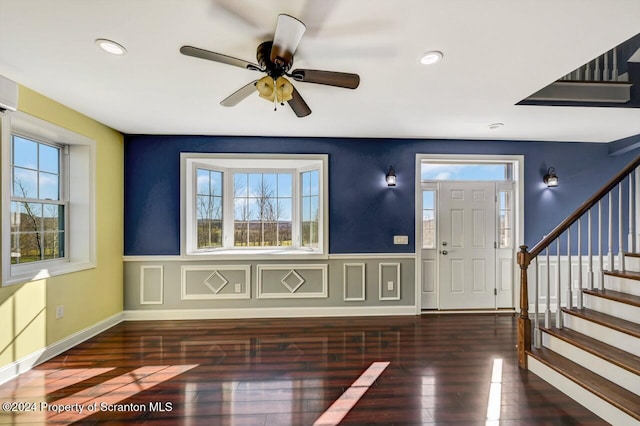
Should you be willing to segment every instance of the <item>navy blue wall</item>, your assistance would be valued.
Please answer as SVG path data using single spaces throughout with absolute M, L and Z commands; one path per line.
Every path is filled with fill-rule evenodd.
M 330 253 L 413 253 L 415 249 L 415 157 L 417 153 L 432 154 L 476 154 L 525 155 L 525 242 L 517 241 L 532 246 L 632 159 L 635 153 L 609 157 L 607 144 L 539 142 L 427 140 L 284 138 L 131 135 L 125 137 L 125 255 L 179 255 L 180 248 L 180 152 L 250 153 L 310 153 L 329 154 Z M 560 182 L 559 188 L 549 189 L 542 184 L 542 177 L 549 166 L 555 166 Z M 398 186 L 390 189 L 384 183 L 384 175 L 391 164 L 397 172 Z M 409 235 L 410 245 L 393 245 L 393 235 Z

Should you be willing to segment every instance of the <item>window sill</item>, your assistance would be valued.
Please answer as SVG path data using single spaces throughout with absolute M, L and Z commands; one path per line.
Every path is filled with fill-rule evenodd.
M 36 265 L 11 265 L 9 275 L 3 280 L 2 287 L 6 286 L 25 283 L 30 281 L 45 280 L 52 277 L 59 276 L 95 268 L 97 266 L 93 263 L 88 261 L 77 261 L 73 262 L 59 262 L 43 263 Z
M 182 257 L 189 260 L 279 260 L 284 259 L 288 260 L 319 259 L 327 259 L 328 255 L 322 252 L 303 249 L 222 249 L 222 250 L 186 253 Z

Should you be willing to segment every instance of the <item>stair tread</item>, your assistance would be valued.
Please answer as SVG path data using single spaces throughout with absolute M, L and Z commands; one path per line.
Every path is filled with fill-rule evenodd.
M 612 271 L 603 271 L 604 275 L 615 276 L 625 278 L 627 278 L 640 281 L 640 272 L 625 270 L 627 271 L 614 270 L 610 270 Z
M 609 403 L 634 418 L 640 420 L 640 397 L 570 360 L 544 347 L 539 349 L 534 348 L 528 353 L 533 357 L 546 365 Z
M 633 295 L 626 293 L 616 291 L 607 289 L 602 290 L 598 289 L 583 289 L 583 293 L 592 295 L 604 298 L 618 302 L 640 307 L 640 296 Z
M 551 328 L 540 328 L 545 332 L 569 343 L 581 349 L 633 373 L 640 376 L 640 357 L 583 334 L 567 328 L 560 329 L 553 327 Z
M 593 310 L 586 308 L 579 309 L 575 308 L 568 309 L 566 308 L 562 308 L 563 312 L 570 314 L 601 325 L 635 337 L 640 339 L 640 324 L 625 320 Z

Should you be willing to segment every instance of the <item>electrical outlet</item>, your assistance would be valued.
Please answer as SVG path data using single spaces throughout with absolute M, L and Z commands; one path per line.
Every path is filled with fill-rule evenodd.
M 235 293 L 240 293 L 241 291 L 241 284 L 239 283 L 235 283 Z
M 394 245 L 407 245 L 408 243 L 408 236 L 406 235 L 394 235 L 394 239 L 393 241 Z
M 387 290 L 389 291 L 393 291 L 394 287 L 394 282 L 392 281 L 388 281 L 387 284 Z
M 63 317 L 64 315 L 64 306 L 62 305 L 56 307 L 56 319 L 59 319 Z

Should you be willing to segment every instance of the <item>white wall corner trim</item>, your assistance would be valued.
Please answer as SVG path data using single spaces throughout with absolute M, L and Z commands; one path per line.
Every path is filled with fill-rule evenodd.
M 1 368 L 0 369 L 0 385 L 46 361 L 101 333 L 123 321 L 124 315 L 122 311 L 108 318 L 43 348 Z

